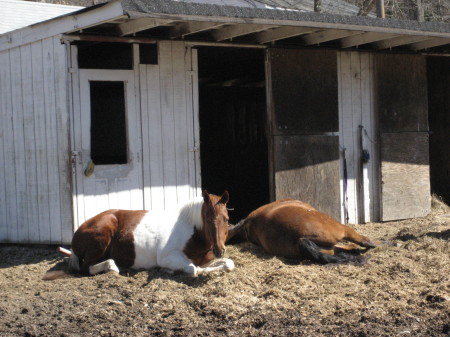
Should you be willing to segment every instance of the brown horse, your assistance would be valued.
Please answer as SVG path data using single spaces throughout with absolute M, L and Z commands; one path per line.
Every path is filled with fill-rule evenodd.
M 320 212 L 307 203 L 292 199 L 283 199 L 260 207 L 252 212 L 243 220 L 229 230 L 228 241 L 234 237 L 238 241 L 249 241 L 261 247 L 270 254 L 291 259 L 308 259 L 322 263 L 362 263 L 366 260 L 361 256 L 352 255 L 348 252 L 361 252 L 356 245 L 336 246 L 340 241 L 346 240 L 363 247 L 370 248 L 377 246 L 375 242 L 366 237 L 359 234 L 353 229 L 338 222 L 326 214 Z
M 203 196 L 171 210 L 161 211 L 147 211 L 113 210 L 106 211 L 88 220 L 79 227 L 72 238 L 72 252 L 62 249 L 58 250 L 70 258 L 69 263 L 73 269 L 77 270 L 86 275 L 93 275 L 101 272 L 114 271 L 119 272 L 119 268 L 146 269 L 158 266 L 170 270 L 181 270 L 189 275 L 194 276 L 220 269 L 230 271 L 235 267 L 232 260 L 223 258 L 228 230 L 228 212 L 226 207 L 229 197 L 227 190 L 222 196 L 217 196 L 204 191 Z M 56 279 L 52 274 L 46 274 L 43 279 Z

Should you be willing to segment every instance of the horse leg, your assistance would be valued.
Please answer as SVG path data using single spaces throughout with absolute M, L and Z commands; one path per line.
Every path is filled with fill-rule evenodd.
M 206 264 L 201 266 L 202 267 L 197 267 L 197 271 L 198 275 L 205 273 L 208 273 L 213 272 L 219 270 L 223 270 L 229 272 L 233 270 L 235 266 L 234 263 L 231 259 L 225 258 L 219 258 L 221 259 L 217 259 L 213 260 Z
M 89 274 L 91 275 L 95 275 L 102 272 L 109 272 L 111 271 L 119 273 L 119 269 L 113 259 L 109 259 L 107 260 L 94 265 L 89 266 Z
M 366 262 L 367 258 L 361 256 L 357 256 L 342 252 L 335 254 L 334 249 L 322 249 L 310 239 L 302 238 L 299 241 L 299 251 L 300 257 L 312 260 L 321 263 L 325 264 L 332 263 L 338 264 L 339 263 L 352 263 L 360 265 Z
M 344 236 L 343 240 L 347 240 L 351 242 L 355 243 L 363 247 L 369 248 L 373 248 L 377 247 L 380 243 L 375 241 L 373 241 L 367 237 L 359 234 L 353 229 L 347 226 L 343 225 L 341 226 L 344 226 Z
M 191 260 L 189 260 L 183 252 L 177 251 L 176 251 L 164 256 L 158 260 L 158 266 L 167 269 L 174 271 L 179 270 L 195 278 L 198 274 L 198 267 L 193 264 Z

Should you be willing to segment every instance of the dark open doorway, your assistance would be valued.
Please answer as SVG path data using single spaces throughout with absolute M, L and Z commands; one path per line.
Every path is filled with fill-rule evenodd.
M 266 107 L 264 51 L 251 49 L 225 48 L 209 48 L 199 48 L 198 54 L 199 74 L 199 100 L 202 188 L 214 193 L 222 193 L 226 188 L 230 193 L 230 200 L 229 207 L 235 210 L 230 212 L 230 222 L 235 223 L 247 215 L 251 211 L 269 201 L 268 147 L 266 133 Z
M 449 112 L 450 106 L 450 84 L 448 80 L 450 76 L 450 58 L 446 57 L 428 57 L 427 62 L 428 88 L 428 111 L 430 134 L 430 170 L 431 192 L 442 198 L 445 203 L 450 204 L 450 140 L 449 134 L 450 132 L 450 116 Z

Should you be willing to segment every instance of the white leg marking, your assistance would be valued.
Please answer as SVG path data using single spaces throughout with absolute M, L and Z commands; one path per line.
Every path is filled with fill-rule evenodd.
M 115 260 L 109 259 L 105 261 L 89 267 L 89 272 L 91 275 L 95 275 L 102 272 L 106 272 L 113 271 L 119 273 L 119 270 L 117 266 L 114 261 Z
M 175 271 L 176 270 L 181 270 L 189 275 L 194 277 L 198 275 L 197 268 L 183 253 L 178 251 L 175 251 L 168 255 L 167 255 L 159 261 L 158 265 L 164 268 L 170 269 Z
M 216 259 L 206 264 L 201 267 L 197 267 L 198 271 L 197 270 L 198 275 L 205 273 L 208 273 L 213 272 L 219 270 L 223 270 L 229 272 L 233 270 L 235 266 L 233 261 L 230 259 L 224 258 L 220 258 L 222 259 Z

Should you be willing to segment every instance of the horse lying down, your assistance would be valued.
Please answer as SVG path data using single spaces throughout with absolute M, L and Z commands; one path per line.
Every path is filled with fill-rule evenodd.
M 234 237 L 234 241 L 249 241 L 263 248 L 266 253 L 291 259 L 309 259 L 321 263 L 349 263 L 362 264 L 368 259 L 351 253 L 362 253 L 358 246 L 352 244 L 336 246 L 340 241 L 346 240 L 366 248 L 374 248 L 379 244 L 359 234 L 353 229 L 338 222 L 326 214 L 320 212 L 307 203 L 292 199 L 282 199 L 260 207 L 252 212 L 235 226 L 229 227 L 228 242 Z
M 217 196 L 204 191 L 202 197 L 187 203 L 176 210 L 160 211 L 147 211 L 113 210 L 106 211 L 88 220 L 80 226 L 73 236 L 71 251 L 61 248 L 57 249 L 62 253 L 70 257 L 69 262 L 71 268 L 85 275 L 93 275 L 103 272 L 114 271 L 119 273 L 119 268 L 148 269 L 158 266 L 171 271 L 179 270 L 193 276 L 218 270 L 230 271 L 234 269 L 234 261 L 223 257 L 228 230 L 228 212 L 226 206 L 230 196 L 226 190 L 222 196 Z M 60 277 L 49 271 L 43 279 L 53 279 Z

